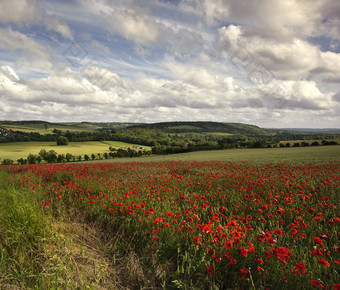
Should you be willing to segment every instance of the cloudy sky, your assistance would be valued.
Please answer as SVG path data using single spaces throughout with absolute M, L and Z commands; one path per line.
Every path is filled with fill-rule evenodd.
M 206 121 L 239 122 L 257 125 L 263 127 L 277 127 L 340 128 L 340 1 L 336 0 L 94 0 L 0 0 L 0 120 L 93 121 L 155 122 L 164 121 Z

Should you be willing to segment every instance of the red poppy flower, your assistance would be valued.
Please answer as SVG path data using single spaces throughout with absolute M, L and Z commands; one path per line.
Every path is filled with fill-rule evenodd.
M 214 272 L 215 270 L 213 266 L 209 266 L 207 267 L 208 273 L 209 274 L 215 273 Z
M 241 279 L 245 279 L 245 278 L 248 273 L 248 269 L 244 268 L 241 268 L 240 271 L 241 272 L 240 277 Z
M 321 260 L 319 260 L 318 263 L 327 267 L 331 267 L 330 266 L 329 262 L 323 259 Z
M 319 246 L 323 246 L 323 244 L 322 240 L 318 237 L 313 237 L 313 239 L 315 243 L 321 245 Z
M 319 286 L 323 284 L 319 281 L 316 280 L 312 280 L 310 281 L 312 286 Z

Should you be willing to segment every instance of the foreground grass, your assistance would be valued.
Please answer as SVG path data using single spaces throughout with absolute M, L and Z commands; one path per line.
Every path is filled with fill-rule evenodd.
M 234 149 L 206 151 L 201 151 L 168 155 L 150 156 L 146 156 L 135 158 L 125 158 L 104 160 L 100 162 L 129 162 L 136 161 L 140 162 L 163 161 L 204 161 L 209 160 L 232 161 L 243 161 L 259 163 L 264 162 L 275 162 L 273 163 L 290 162 L 296 163 L 305 162 L 340 162 L 340 145 L 334 146 L 326 146 L 304 147 L 282 148 L 249 149 Z
M 93 288 L 114 289 L 119 283 L 114 272 L 108 272 L 108 262 L 101 248 L 102 244 L 94 228 L 89 226 L 81 220 L 80 212 L 70 220 L 71 216 L 62 216 L 57 219 L 50 213 L 43 209 L 40 203 L 42 192 L 38 190 L 33 194 L 28 190 L 19 189 L 15 184 L 8 182 L 8 174 L 0 169 L 0 289 L 80 289 Z

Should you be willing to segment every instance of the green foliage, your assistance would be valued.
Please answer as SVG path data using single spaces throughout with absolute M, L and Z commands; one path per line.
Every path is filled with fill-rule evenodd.
M 14 161 L 8 158 L 6 158 L 2 160 L 1 164 L 4 165 L 10 165 L 14 164 Z
M 58 157 L 56 151 L 52 150 L 46 151 L 45 149 L 41 149 L 43 150 L 40 150 L 39 155 L 42 159 L 48 163 L 56 163 L 58 161 Z
M 75 219 L 68 223 L 63 220 L 58 220 L 41 206 L 41 199 L 46 196 L 45 192 L 28 186 L 23 188 L 13 183 L 12 176 L 0 169 L 0 289 L 114 289 L 117 284 L 114 274 L 108 282 L 109 273 L 106 258 L 98 255 L 99 249 L 94 249 L 94 245 L 100 246 L 100 242 L 89 234 L 86 235 L 75 226 Z M 27 179 L 27 174 L 22 176 Z M 90 239 L 92 244 L 87 244 Z M 77 247 L 82 248 L 80 252 Z
M 67 137 L 63 136 L 59 136 L 57 139 L 57 145 L 68 145 L 69 141 Z

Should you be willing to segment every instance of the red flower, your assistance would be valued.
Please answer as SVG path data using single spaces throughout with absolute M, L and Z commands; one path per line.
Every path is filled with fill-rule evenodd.
M 299 269 L 305 269 L 305 264 L 302 262 L 298 262 L 300 263 L 296 263 L 296 268 Z
M 305 274 L 305 264 L 302 262 L 297 263 L 295 264 L 296 268 L 296 269 L 301 270 L 301 273 L 304 274 Z
M 313 237 L 313 239 L 315 243 L 320 245 L 321 247 L 323 244 L 322 240 L 318 237 Z
M 323 284 L 319 281 L 315 280 L 311 280 L 311 285 L 314 286 L 320 286 Z
M 226 249 L 230 249 L 232 246 L 232 242 L 230 241 L 226 241 L 225 246 Z
M 244 257 L 248 257 L 248 253 L 249 251 L 243 247 L 241 247 L 238 249 L 238 253 L 239 251 L 240 255 L 243 255 Z
M 277 214 L 283 215 L 285 211 L 285 210 L 281 208 L 275 212 L 279 213 Z
M 284 231 L 283 233 L 282 229 L 278 228 L 280 229 L 276 229 L 275 228 L 274 233 L 276 236 L 280 236 L 284 235 Z
M 318 263 L 327 267 L 331 267 L 330 266 L 329 262 L 323 259 L 321 260 L 319 260 Z
M 288 248 L 282 247 L 277 247 L 274 252 L 274 254 L 277 258 L 277 259 L 281 261 L 282 264 L 287 264 L 287 262 L 290 258 L 292 254 L 290 250 Z
M 255 262 L 262 264 L 264 264 L 263 259 L 254 259 Z
M 245 278 L 248 273 L 248 269 L 244 268 L 241 268 L 240 270 L 241 274 L 240 277 L 241 279 L 245 279 Z
M 207 269 L 208 270 L 208 274 L 210 274 L 214 273 L 214 269 L 215 270 L 213 266 L 208 266 Z
M 233 265 L 237 264 L 237 260 L 233 259 L 230 259 L 229 261 L 229 265 Z

